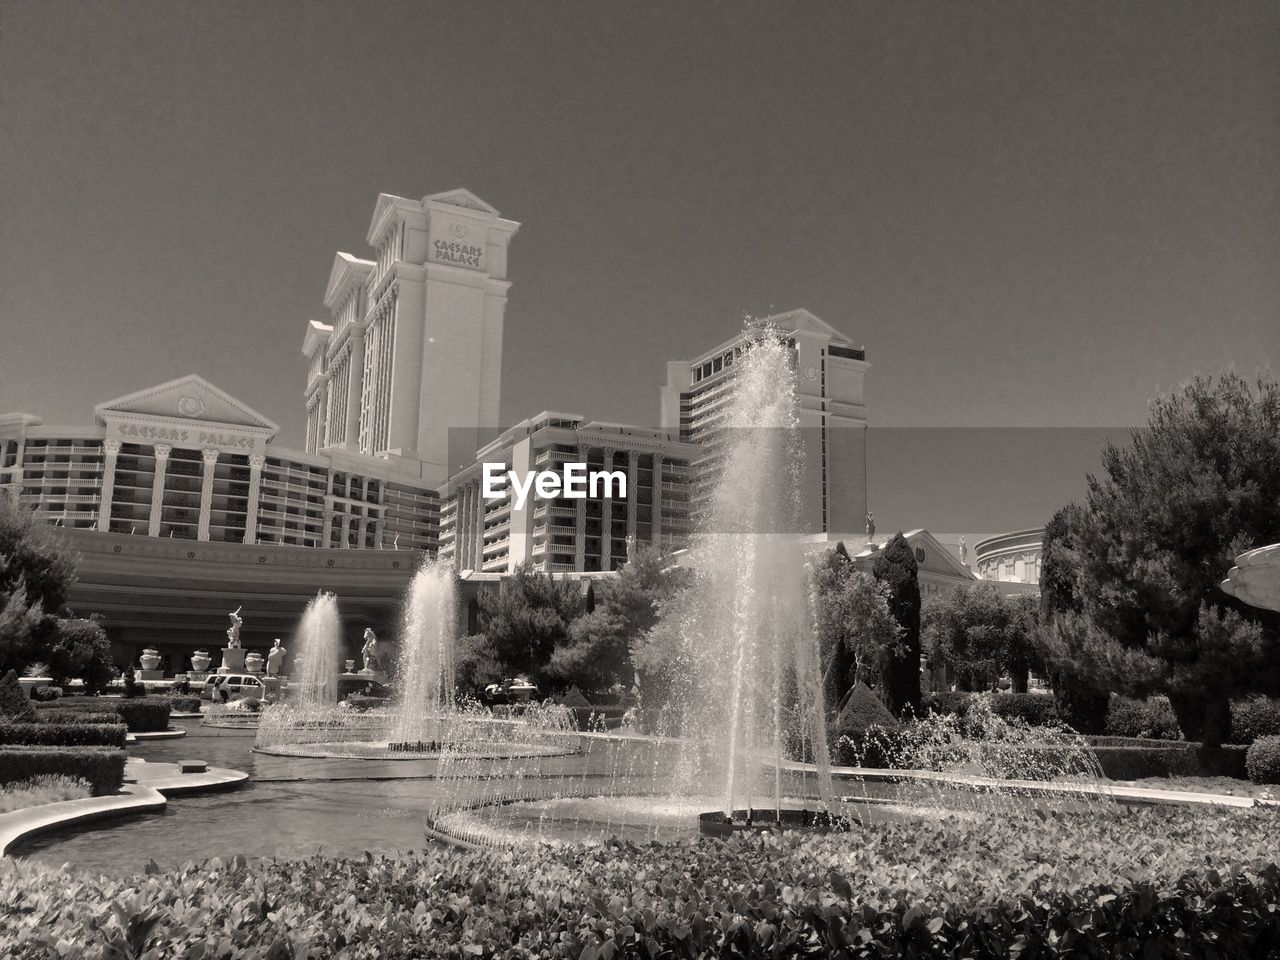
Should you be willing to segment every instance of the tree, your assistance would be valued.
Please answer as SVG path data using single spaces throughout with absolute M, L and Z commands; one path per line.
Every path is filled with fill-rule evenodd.
M 571 624 L 566 642 L 554 650 L 549 672 L 567 685 L 575 685 L 585 691 L 607 688 L 617 683 L 632 685 L 636 679 L 631 649 L 658 620 L 659 604 L 685 584 L 688 570 L 673 565 L 655 548 L 643 545 L 620 570 L 617 577 L 597 581 L 594 608 L 578 616 Z
M 1077 531 L 1079 560 L 1076 582 L 1082 612 L 1095 636 L 1120 645 L 1130 665 L 1139 664 L 1138 681 L 1167 693 L 1185 735 L 1215 747 L 1229 731 L 1231 697 L 1246 693 L 1280 693 L 1280 613 L 1258 610 L 1224 593 L 1218 585 L 1238 554 L 1254 547 L 1280 541 L 1280 382 L 1264 374 L 1253 386 L 1233 372 L 1215 378 L 1198 377 L 1177 393 L 1154 400 L 1147 425 L 1133 433 L 1126 447 L 1108 443 L 1102 451 L 1102 474 L 1089 477 L 1087 498 Z
M 7 497 L 0 495 L 0 607 L 21 584 L 25 586 L 28 603 L 39 603 L 44 612 L 51 615 L 60 613 L 65 603 L 68 590 L 75 579 L 75 571 L 78 558 L 76 552 L 63 544 L 49 526 L 37 517 L 34 511 L 28 510 Z
M 890 589 L 888 585 L 857 569 L 851 560 L 837 549 L 825 552 L 813 562 L 810 573 L 814 627 L 818 643 L 826 709 L 829 715 L 836 709 L 847 691 L 858 683 L 870 680 L 882 685 L 887 662 L 898 644 L 901 630 L 891 611 Z
M 496 664 L 507 676 L 522 675 L 541 684 L 550 677 L 547 671 L 554 649 L 566 642 L 570 623 L 579 611 L 580 602 L 575 585 L 532 570 L 522 563 L 499 586 L 496 592 L 482 594 L 479 602 L 480 626 Z
M 1035 598 L 1029 595 L 1004 597 L 991 584 L 979 583 L 971 586 L 961 585 L 928 601 L 924 606 L 922 630 L 924 645 L 931 662 L 943 664 L 953 671 L 961 690 L 980 690 L 994 688 L 1006 672 L 1019 692 L 1025 692 L 1029 672 L 1039 666 L 1038 648 L 1035 643 L 1038 618 Z
M 918 577 L 918 565 L 913 552 L 905 537 L 899 531 L 875 556 L 872 571 L 876 579 L 886 584 L 890 591 L 889 607 L 894 618 L 902 629 L 901 642 L 890 652 L 885 673 L 885 687 L 889 709 L 898 714 L 919 714 L 921 701 L 920 669 L 921 659 L 920 621 L 921 601 Z
M 47 632 L 41 639 L 41 654 L 49 664 L 51 677 L 57 682 L 76 677 L 83 679 L 91 693 L 113 679 L 114 673 L 110 642 L 98 619 L 60 618 L 50 620 L 45 628 Z

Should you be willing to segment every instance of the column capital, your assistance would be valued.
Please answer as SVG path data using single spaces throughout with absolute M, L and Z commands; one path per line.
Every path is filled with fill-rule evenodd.
M 112 457 L 116 456 L 120 451 L 123 445 L 120 440 L 112 439 L 107 439 L 103 441 L 103 449 L 105 454 Z
M 206 448 L 202 450 L 202 456 L 204 463 L 209 464 L 217 463 L 220 451 L 214 448 Z
M 157 460 L 167 460 L 172 450 L 172 446 L 167 444 L 157 444 L 153 445 L 153 454 Z
M 265 456 L 260 454 L 251 454 L 248 458 L 248 462 L 251 470 L 259 470 L 265 465 Z

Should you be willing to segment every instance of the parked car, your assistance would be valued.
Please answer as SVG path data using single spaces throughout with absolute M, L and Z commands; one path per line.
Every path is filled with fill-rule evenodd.
M 206 678 L 200 694 L 202 699 L 225 703 L 234 700 L 247 698 L 266 699 L 267 687 L 259 677 L 249 674 L 214 674 Z

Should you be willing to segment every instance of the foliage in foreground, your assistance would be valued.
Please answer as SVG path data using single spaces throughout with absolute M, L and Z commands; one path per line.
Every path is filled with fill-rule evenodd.
M 0 954 L 14 957 L 137 958 L 362 957 L 560 957 L 572 960 L 673 957 L 963 957 L 990 956 L 1237 957 L 1272 955 L 1280 945 L 1280 871 L 1272 864 L 1274 816 L 1261 812 L 1206 815 L 1186 810 L 1152 810 L 1132 814 L 925 820 L 867 825 L 855 835 L 775 835 L 691 844 L 548 849 L 536 856 L 433 849 L 418 855 L 248 863 L 241 857 L 123 879 L 98 879 L 19 860 L 0 861 Z
M 0 814 L 24 808 L 87 797 L 91 795 L 90 785 L 82 779 L 63 775 L 44 774 L 19 782 L 6 784 L 0 788 Z

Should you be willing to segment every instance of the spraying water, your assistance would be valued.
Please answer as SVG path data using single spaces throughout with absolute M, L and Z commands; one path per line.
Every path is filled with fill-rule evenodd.
M 333 593 L 321 592 L 307 604 L 299 625 L 297 643 L 300 670 L 298 680 L 300 689 L 295 701 L 304 706 L 331 706 L 336 704 L 338 667 L 342 654 L 341 623 L 337 599 Z
M 810 619 L 807 580 L 800 531 L 803 450 L 799 433 L 799 409 L 792 352 L 773 329 L 764 329 L 739 362 L 735 391 L 715 450 L 721 470 L 688 561 L 694 576 L 668 615 L 679 618 L 689 681 L 680 692 L 684 730 L 702 742 L 690 772 L 702 789 L 716 782 L 725 815 L 754 806 L 781 807 L 783 763 L 792 752 L 808 751 L 817 763 L 820 797 L 829 804 L 831 792 L 817 646 Z M 768 786 L 762 781 L 765 769 L 772 770 Z
M 398 675 L 400 699 L 391 732 L 391 742 L 421 750 L 439 746 L 442 739 L 441 726 L 454 703 L 454 676 L 453 649 L 457 634 L 457 594 L 455 573 L 447 562 L 426 562 L 415 574 L 408 591 Z

